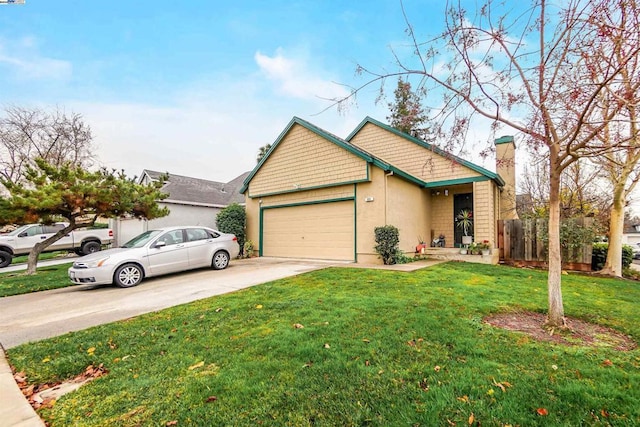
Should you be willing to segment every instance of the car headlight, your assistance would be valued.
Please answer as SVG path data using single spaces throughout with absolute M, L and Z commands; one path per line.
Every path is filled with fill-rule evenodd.
M 110 257 L 108 256 L 101 258 L 94 261 L 87 262 L 83 263 L 85 264 L 87 268 L 94 268 L 103 266 Z

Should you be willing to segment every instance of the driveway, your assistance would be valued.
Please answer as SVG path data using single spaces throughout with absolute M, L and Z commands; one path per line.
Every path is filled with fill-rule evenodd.
M 275 280 L 330 266 L 332 262 L 270 258 L 252 258 L 254 259 L 232 261 L 227 269 L 219 271 L 206 269 L 145 280 L 139 286 L 131 288 L 120 288 L 112 286 L 83 285 L 22 295 L 0 298 L 0 343 L 7 349 L 27 342 L 39 340 L 147 313 Z

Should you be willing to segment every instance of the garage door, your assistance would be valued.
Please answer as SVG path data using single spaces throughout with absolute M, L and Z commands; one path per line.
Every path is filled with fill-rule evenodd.
M 337 202 L 268 209 L 263 210 L 263 256 L 324 259 L 337 260 L 354 260 L 355 229 L 354 222 L 354 201 L 342 201 Z

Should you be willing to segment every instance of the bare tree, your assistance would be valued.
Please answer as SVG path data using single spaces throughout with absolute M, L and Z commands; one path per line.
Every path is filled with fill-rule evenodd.
M 334 100 L 340 104 L 347 102 L 365 87 L 390 77 L 416 76 L 420 79 L 418 89 L 442 96 L 440 105 L 431 109 L 431 132 L 437 137 L 447 137 L 448 141 L 463 142 L 470 126 L 478 116 L 492 121 L 494 130 L 505 126 L 520 133 L 525 144 L 531 147 L 543 147 L 548 157 L 549 189 L 549 224 L 548 327 L 564 326 L 564 310 L 561 288 L 560 209 L 560 185 L 562 172 L 581 157 L 598 155 L 611 148 L 602 145 L 596 137 L 623 107 L 621 89 L 612 85 L 621 75 L 626 64 L 638 56 L 640 44 L 635 38 L 635 47 L 628 50 L 616 62 L 608 61 L 599 65 L 594 79 L 593 49 L 605 46 L 603 39 L 614 36 L 597 25 L 601 12 L 617 6 L 614 0 L 569 0 L 558 6 L 550 6 L 546 0 L 534 0 L 524 11 L 516 8 L 513 3 L 486 0 L 471 14 L 460 3 L 448 4 L 445 19 L 445 29 L 442 34 L 424 43 L 418 41 L 406 12 L 405 17 L 414 53 L 409 61 L 396 56 L 399 71 L 378 73 L 359 65 L 358 71 L 368 77 L 368 81 L 353 90 L 347 98 Z M 610 90 L 620 98 L 611 96 L 612 102 L 607 114 L 603 115 L 598 99 L 605 90 Z
M 34 160 L 39 157 L 54 166 L 61 166 L 67 164 L 86 167 L 91 165 L 94 159 L 91 129 L 84 121 L 82 115 L 75 113 L 67 113 L 58 109 L 51 113 L 38 109 L 29 109 L 15 106 L 4 109 L 5 116 L 0 118 L 0 178 L 12 182 L 18 182 L 24 179 L 24 174 L 28 166 L 35 166 Z
M 627 53 L 637 47 L 640 40 L 640 18 L 638 14 L 638 3 L 634 0 L 616 0 L 614 9 L 602 10 L 597 22 L 601 33 L 608 35 L 600 39 L 602 45 L 595 49 L 592 56 L 594 82 L 600 73 L 599 67 L 603 64 L 613 64 L 621 69 L 620 75 L 610 87 L 599 95 L 603 117 L 609 116 L 610 109 L 617 109 L 621 102 L 623 107 L 598 136 L 602 144 L 610 149 L 603 155 L 596 159 L 612 188 L 612 201 L 609 225 L 609 242 L 607 258 L 601 273 L 616 276 L 622 276 L 622 236 L 624 228 L 625 209 L 628 197 L 640 180 L 640 171 L 638 167 L 640 160 L 640 136 L 638 126 L 638 105 L 640 101 L 640 58 L 636 57 L 628 59 Z

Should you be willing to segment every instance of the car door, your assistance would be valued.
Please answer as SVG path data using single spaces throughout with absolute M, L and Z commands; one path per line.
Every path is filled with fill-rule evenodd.
M 197 268 L 210 266 L 212 262 L 215 240 L 219 236 L 216 234 L 203 228 L 186 228 L 188 254 L 189 258 L 189 264 L 191 268 Z
M 51 250 L 68 249 L 73 247 L 73 239 L 71 234 L 67 234 L 60 239 L 49 246 L 46 250 Z M 51 236 L 59 231 L 65 227 L 63 224 L 54 224 L 50 225 L 43 225 L 43 232 L 46 237 L 47 238 Z
M 44 234 L 42 225 L 33 225 L 23 231 L 16 237 L 15 246 L 15 253 L 28 253 L 34 245 L 46 239 L 47 235 Z
M 158 275 L 182 271 L 189 269 L 189 263 L 188 252 L 185 243 L 182 229 L 177 229 L 168 231 L 160 235 L 149 248 L 148 255 L 149 271 L 151 275 Z M 160 246 L 157 245 L 158 242 L 163 242 L 164 244 Z

